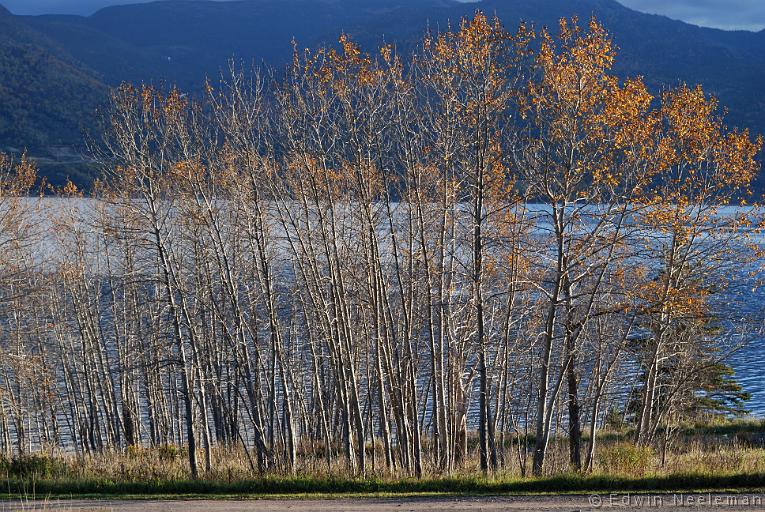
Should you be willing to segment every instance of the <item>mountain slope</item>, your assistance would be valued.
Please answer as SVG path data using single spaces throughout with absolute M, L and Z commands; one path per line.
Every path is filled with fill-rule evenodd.
M 372 44 L 389 34 L 395 39 L 406 42 L 421 35 L 429 18 L 456 19 L 475 8 L 465 9 L 462 4 L 449 0 L 414 0 L 410 2 L 394 0 L 252 0 L 225 2 L 175 0 L 105 8 L 88 18 L 56 16 L 24 17 L 25 22 L 55 39 L 78 58 L 114 81 L 139 75 L 141 80 L 166 79 L 187 87 L 198 86 L 206 75 L 215 75 L 231 57 L 278 66 L 290 60 L 293 38 L 304 48 L 335 41 L 342 30 L 362 42 Z M 145 56 L 137 65 L 140 69 L 114 72 L 109 56 L 122 54 L 111 50 L 112 41 L 118 41 Z M 81 44 L 83 30 L 89 30 L 90 45 Z
M 107 90 L 94 73 L 78 63 L 61 48 L 41 34 L 21 22 L 0 7 L 0 97 L 0 147 L 17 146 L 35 147 L 75 144 L 81 140 L 80 133 L 82 123 L 86 121 Z
M 553 27 L 561 16 L 579 15 L 584 20 L 595 14 L 605 23 L 621 50 L 617 71 L 624 75 L 641 74 L 656 89 L 679 82 L 702 83 L 730 107 L 733 121 L 765 132 L 765 105 L 760 98 L 759 85 L 765 77 L 765 34 L 722 31 L 697 27 L 663 17 L 635 12 L 612 0 L 485 0 L 475 3 L 461 3 L 450 0 L 251 0 L 227 2 L 176 0 L 105 8 L 90 17 L 50 16 L 25 18 L 28 24 L 54 39 L 77 58 L 102 74 L 109 83 L 161 79 L 177 83 L 184 88 L 197 88 L 206 76 L 214 76 L 230 57 L 280 66 L 289 60 L 293 37 L 302 47 L 334 42 L 339 31 L 345 31 L 365 45 L 377 44 L 384 39 L 406 48 L 418 39 L 428 25 L 434 29 L 455 23 L 478 8 L 498 15 L 508 27 L 523 20 Z
M 10 98 L 16 112 L 27 112 L 20 131 L 12 125 L 0 129 L 0 146 L 25 142 L 22 136 L 32 136 L 34 144 L 65 140 L 61 134 L 74 134 L 73 125 L 63 130 L 69 109 L 73 119 L 83 118 L 84 110 L 104 97 L 101 81 L 113 86 L 122 81 L 167 81 L 189 90 L 198 90 L 206 77 L 215 77 L 231 57 L 247 62 L 266 63 L 278 69 L 290 60 L 293 38 L 304 48 L 334 42 L 342 30 L 368 48 L 383 41 L 397 43 L 402 51 L 409 51 L 428 26 L 437 31 L 480 9 L 490 14 L 496 13 L 509 28 L 524 20 L 539 26 L 555 26 L 559 17 L 577 15 L 584 20 L 595 14 L 611 32 L 620 51 L 616 71 L 623 76 L 642 75 L 656 91 L 679 82 L 701 83 L 730 108 L 730 122 L 765 133 L 765 102 L 759 89 L 765 78 L 765 33 L 731 32 L 701 28 L 659 16 L 637 13 L 612 0 L 485 0 L 475 3 L 461 3 L 451 0 L 243 0 L 227 2 L 213 2 L 202 0 L 167 0 L 154 3 L 109 7 L 89 17 L 69 16 L 16 17 L 0 13 L 0 23 L 10 24 L 25 35 L 20 42 L 6 36 L 6 28 L 0 28 L 0 54 L 4 65 L 0 88 L 4 104 Z M 67 84 L 63 93 L 58 86 L 52 92 L 44 84 L 53 82 Z M 38 83 L 32 94 L 24 88 L 23 79 Z M 7 69 L 22 80 L 6 80 Z M 51 99 L 38 105 L 37 97 Z

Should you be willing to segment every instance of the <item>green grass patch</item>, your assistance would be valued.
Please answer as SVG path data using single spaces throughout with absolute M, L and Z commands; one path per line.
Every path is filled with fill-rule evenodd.
M 498 480 L 482 478 L 399 479 L 395 480 L 371 479 L 278 477 L 226 482 L 199 480 L 124 482 L 92 479 L 88 480 L 6 480 L 2 497 L 9 498 L 36 496 L 94 498 L 161 497 L 209 497 L 217 498 L 236 497 L 290 497 L 357 496 L 480 495 L 607 492 L 657 492 L 746 490 L 765 489 L 765 474 L 742 474 L 720 475 L 696 474 L 675 474 L 663 476 L 634 478 L 630 477 L 567 475 L 533 479 Z

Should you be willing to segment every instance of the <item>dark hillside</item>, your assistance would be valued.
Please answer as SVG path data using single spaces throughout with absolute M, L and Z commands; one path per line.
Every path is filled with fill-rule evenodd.
M 94 72 L 79 63 L 61 47 L 44 35 L 34 30 L 2 9 L 0 13 L 0 94 L 0 147 L 20 147 L 39 148 L 54 145 L 71 145 L 81 141 L 80 130 L 89 121 L 92 111 L 106 92 L 106 88 Z
M 715 93 L 730 110 L 729 122 L 765 133 L 765 101 L 760 91 L 765 77 L 765 34 L 701 28 L 659 16 L 637 13 L 612 0 L 484 0 L 473 4 L 447 0 L 248 0 L 225 2 L 170 0 L 153 3 L 110 7 L 88 17 L 72 16 L 15 17 L 3 10 L 0 17 L 0 147 L 25 145 L 32 147 L 78 143 L 80 125 L 90 123 L 93 107 L 104 99 L 104 84 L 115 85 L 123 81 L 168 82 L 189 90 L 198 90 L 205 77 L 215 77 L 231 57 L 246 62 L 264 63 L 279 68 L 289 62 L 294 38 L 302 48 L 335 42 L 339 32 L 346 32 L 367 48 L 385 41 L 397 44 L 402 51 L 409 51 L 428 26 L 435 31 L 479 9 L 498 15 L 509 28 L 524 20 L 539 26 L 554 26 L 560 17 L 576 15 L 585 20 L 594 14 L 606 24 L 620 49 L 617 72 L 624 76 L 642 75 L 655 90 L 681 82 L 702 83 L 709 92 Z

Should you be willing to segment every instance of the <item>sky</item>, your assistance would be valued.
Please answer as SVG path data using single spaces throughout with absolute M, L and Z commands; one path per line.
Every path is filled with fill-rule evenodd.
M 618 0 L 623 4 L 636 10 L 656 14 L 661 14 L 693 24 L 730 30 L 762 30 L 765 26 L 765 0 Z
M 720 28 L 728 30 L 762 30 L 765 26 L 765 0 L 617 0 L 629 7 L 645 12 L 664 15 L 698 25 Z M 0 4 L 4 5 L 16 14 L 41 14 L 46 13 L 69 14 L 89 14 L 104 6 L 125 3 L 135 3 L 149 0 L 0 0 Z

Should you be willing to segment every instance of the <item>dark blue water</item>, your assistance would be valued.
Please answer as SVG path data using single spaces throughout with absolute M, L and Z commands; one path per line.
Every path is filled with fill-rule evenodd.
M 736 372 L 735 378 L 752 396 L 747 406 L 753 415 L 765 418 L 765 322 L 756 319 L 765 317 L 765 287 L 758 285 L 765 281 L 765 272 L 760 266 L 759 275 L 754 279 L 760 283 L 741 286 L 735 297 L 720 301 L 717 308 L 726 318 L 741 318 L 745 316 L 752 318 L 754 324 L 760 322 L 760 326 L 752 326 L 747 337 L 750 341 L 739 350 L 731 355 L 726 361 Z M 62 207 L 73 208 L 72 202 L 77 201 L 76 208 L 80 209 L 84 218 L 95 214 L 92 200 L 88 199 L 30 199 L 30 208 L 38 204 L 53 218 Z M 725 207 L 720 209 L 720 215 L 737 215 L 742 209 L 737 207 Z M 54 245 L 44 238 L 40 240 L 41 246 L 40 253 L 45 254 L 51 251 Z M 529 215 L 546 211 L 549 207 L 542 205 L 528 205 Z M 765 236 L 762 236 L 758 243 L 765 249 Z M 763 332 L 757 336 L 751 336 L 752 332 L 759 329 Z M 732 340 L 733 346 L 744 342 Z M 754 269 L 743 269 L 746 274 Z
M 753 415 L 760 417 L 765 417 L 765 339 L 761 338 L 751 343 L 736 353 L 732 355 L 729 363 L 736 372 L 736 380 L 752 395 L 751 400 L 747 403 L 747 407 Z

